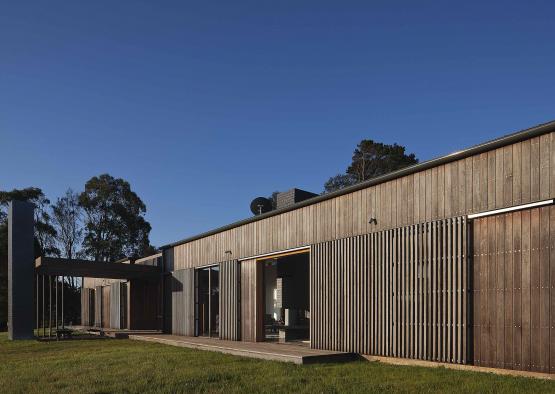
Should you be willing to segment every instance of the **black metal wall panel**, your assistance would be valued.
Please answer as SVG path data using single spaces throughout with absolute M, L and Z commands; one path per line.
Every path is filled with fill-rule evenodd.
M 461 217 L 449 219 L 419 224 L 313 245 L 311 249 L 310 269 L 311 315 L 311 346 L 315 348 L 353 352 L 375 355 L 411 358 L 458 363 L 467 363 L 467 296 L 468 292 L 467 237 L 466 220 Z
M 173 271 L 171 279 L 171 288 L 172 298 L 171 302 L 172 314 L 171 312 L 172 324 L 171 333 L 175 335 L 195 336 L 194 327 L 194 269 L 182 269 L 184 270 Z
M 233 340 L 240 340 L 240 296 L 241 292 L 240 283 L 240 269 L 238 260 L 220 263 L 220 280 L 219 289 L 220 299 L 219 303 L 220 309 L 220 339 Z
M 13 201 L 9 203 L 8 216 L 8 337 L 12 340 L 34 338 L 34 332 L 35 310 L 33 301 L 34 287 L 34 204 L 18 201 Z

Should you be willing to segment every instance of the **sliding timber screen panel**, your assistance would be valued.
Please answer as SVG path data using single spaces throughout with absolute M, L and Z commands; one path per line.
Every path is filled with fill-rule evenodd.
M 316 348 L 376 355 L 411 358 L 459 363 L 465 363 L 467 359 L 467 242 L 465 218 L 458 217 L 399 228 L 313 245 L 311 249 L 310 267 L 311 321 L 311 347 Z
M 102 313 L 101 317 L 102 325 L 103 328 L 107 328 L 111 327 L 110 322 L 110 316 L 111 312 L 110 305 L 110 287 L 109 285 L 107 286 L 103 286 L 102 289 Z
M 125 329 L 129 329 L 129 310 L 130 306 L 129 301 L 129 287 L 127 282 L 121 282 L 120 292 L 121 296 L 120 301 L 120 328 Z
M 172 334 L 176 335 L 195 336 L 195 298 L 194 269 L 190 268 L 172 272 L 171 285 L 172 299 L 171 303 L 172 311 Z
M 219 284 L 219 292 L 220 298 L 219 302 L 220 318 L 220 329 L 219 331 L 220 339 L 233 340 L 240 340 L 240 297 L 241 293 L 240 282 L 240 267 L 238 261 L 234 260 L 220 263 Z
M 102 291 L 102 286 L 96 286 L 95 289 L 94 293 L 95 301 L 95 306 L 94 310 L 95 314 L 94 325 L 96 327 L 102 327 L 102 315 L 103 313 L 102 308 L 103 304 L 102 299 L 103 294 Z
M 95 298 L 94 293 L 95 295 L 94 289 L 88 288 L 82 288 L 81 299 L 81 305 L 82 309 L 81 318 L 82 320 L 81 324 L 88 327 L 94 325 L 95 319 Z
M 117 329 L 126 329 L 127 302 L 127 290 L 126 283 L 122 282 L 117 282 L 110 284 L 110 327 Z
M 241 306 L 240 310 L 241 316 L 241 340 L 249 342 L 257 342 L 263 340 L 263 315 L 264 311 L 262 290 L 262 265 L 255 260 L 245 260 L 240 263 L 241 277 Z
M 473 245 L 473 343 L 473 364 L 490 367 L 537 371 L 555 373 L 555 206 L 549 206 L 482 218 L 474 220 L 472 225 Z

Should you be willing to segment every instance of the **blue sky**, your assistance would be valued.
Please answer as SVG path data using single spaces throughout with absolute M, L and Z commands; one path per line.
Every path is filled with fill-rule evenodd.
M 151 241 L 157 246 L 250 216 L 249 203 L 254 197 L 295 186 L 320 193 L 327 178 L 346 169 L 356 143 L 364 138 L 405 145 L 423 161 L 555 118 L 555 31 L 553 27 L 554 1 L 499 2 L 347 1 L 156 2 L 152 1 L 14 2 L 1 5 L 0 22 L 0 189 L 40 186 L 53 201 L 69 187 L 80 191 L 89 177 L 106 172 L 127 179 L 148 207 L 147 218 L 153 226 Z

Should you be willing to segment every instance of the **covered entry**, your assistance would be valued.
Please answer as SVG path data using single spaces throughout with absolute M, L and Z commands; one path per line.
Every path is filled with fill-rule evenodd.
M 83 287 L 81 295 L 81 325 L 101 329 L 159 330 L 162 324 L 161 283 L 161 266 L 118 262 L 112 263 L 83 260 L 40 257 L 35 260 L 36 286 L 36 326 L 38 335 L 50 336 L 57 330 L 64 328 L 64 296 L 63 287 L 53 286 L 49 283 L 58 283 L 58 278 L 69 277 L 98 278 L 91 287 Z
M 273 254 L 254 257 L 240 262 L 241 280 L 241 326 L 242 340 L 251 342 L 270 341 L 282 342 L 295 341 L 310 341 L 310 309 L 309 288 L 310 284 L 309 263 L 310 249 L 305 247 Z

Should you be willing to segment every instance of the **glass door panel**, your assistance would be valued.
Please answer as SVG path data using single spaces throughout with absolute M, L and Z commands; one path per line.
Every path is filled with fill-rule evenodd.
M 196 332 L 198 336 L 206 336 L 219 337 L 220 316 L 219 311 L 219 266 L 213 266 L 196 270 L 196 314 L 195 318 L 196 324 Z
M 219 266 L 215 266 L 210 268 L 210 336 L 219 337 L 219 297 Z
M 196 280 L 197 278 L 197 320 L 197 335 L 202 336 L 209 336 L 210 332 L 209 330 L 210 324 L 209 325 L 210 292 L 209 285 L 210 273 L 208 268 L 197 270 Z

